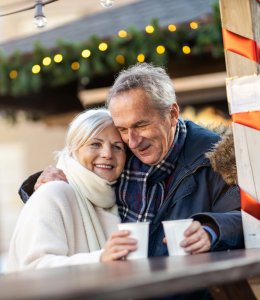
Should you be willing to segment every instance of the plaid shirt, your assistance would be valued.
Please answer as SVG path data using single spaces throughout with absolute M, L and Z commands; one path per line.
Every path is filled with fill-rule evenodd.
M 186 136 L 186 126 L 183 120 L 179 119 L 176 127 L 176 131 L 173 144 L 165 158 L 160 163 L 155 166 L 147 165 L 143 163 L 136 157 L 133 154 L 128 161 L 116 187 L 116 194 L 118 207 L 120 216 L 123 222 L 142 222 L 151 221 L 158 210 L 161 206 L 170 190 L 174 174 L 175 166 L 176 162 L 184 144 Z

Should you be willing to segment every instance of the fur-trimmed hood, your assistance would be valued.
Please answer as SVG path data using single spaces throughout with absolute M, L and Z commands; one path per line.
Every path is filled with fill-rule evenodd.
M 235 156 L 234 143 L 232 129 L 231 127 L 219 127 L 213 130 L 222 136 L 221 140 L 215 144 L 211 151 L 207 152 L 206 156 L 209 160 L 215 172 L 219 173 L 228 185 L 232 185 L 237 184 L 237 172 Z

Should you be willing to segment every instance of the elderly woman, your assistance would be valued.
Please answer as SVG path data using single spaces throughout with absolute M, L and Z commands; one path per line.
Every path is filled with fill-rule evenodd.
M 120 259 L 136 248 L 136 242 L 127 237 L 128 232 L 117 231 L 117 224 L 120 220 L 118 216 L 113 185 L 122 172 L 126 160 L 125 147 L 108 111 L 104 109 L 86 111 L 75 118 L 70 125 L 67 135 L 65 148 L 60 152 L 57 167 L 62 169 L 68 179 L 68 183 L 61 181 L 53 181 L 41 186 L 33 195 L 23 208 L 16 225 L 10 246 L 8 262 L 8 271 L 17 271 L 27 269 L 36 269 L 40 268 L 108 261 Z

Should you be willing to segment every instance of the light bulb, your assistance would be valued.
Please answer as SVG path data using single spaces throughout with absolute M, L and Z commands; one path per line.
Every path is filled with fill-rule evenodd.
M 101 5 L 106 8 L 109 8 L 113 6 L 114 2 L 114 0 L 100 0 Z
M 42 28 L 46 26 L 47 24 L 47 20 L 44 14 L 43 9 L 42 1 L 40 0 L 36 1 L 35 9 L 34 22 L 34 23 L 37 27 L 38 28 Z
M 46 26 L 47 25 L 47 21 L 46 17 L 42 16 L 35 16 L 34 19 L 34 24 L 35 24 L 37 28 L 42 28 Z

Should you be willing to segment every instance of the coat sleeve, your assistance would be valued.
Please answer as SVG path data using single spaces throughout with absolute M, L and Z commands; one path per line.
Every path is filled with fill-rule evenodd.
M 34 192 L 34 186 L 38 178 L 42 172 L 43 171 L 40 171 L 28 177 L 22 184 L 18 191 L 18 193 L 21 199 L 25 204 L 29 198 Z
M 90 253 L 75 253 L 73 246 L 77 237 L 82 235 L 82 229 L 78 230 L 78 223 L 75 222 L 80 216 L 78 208 L 72 200 L 73 198 L 76 202 L 74 192 L 68 184 L 64 182 L 56 182 L 47 183 L 39 188 L 28 201 L 23 208 L 16 225 L 13 236 L 11 240 L 8 258 L 7 271 L 18 271 L 26 269 L 35 269 L 87 263 L 99 262 L 102 250 L 95 251 Z
M 213 251 L 219 251 L 223 250 L 240 248 L 244 248 L 244 239 L 243 232 L 242 219 L 240 207 L 240 196 L 239 187 L 235 185 L 230 186 L 226 184 L 223 180 L 219 175 L 212 171 L 208 177 L 208 183 L 211 195 L 211 210 L 208 212 L 196 214 L 192 216 L 194 219 L 199 221 L 203 224 L 208 224 L 218 233 L 218 238 L 212 246 L 211 249 Z

